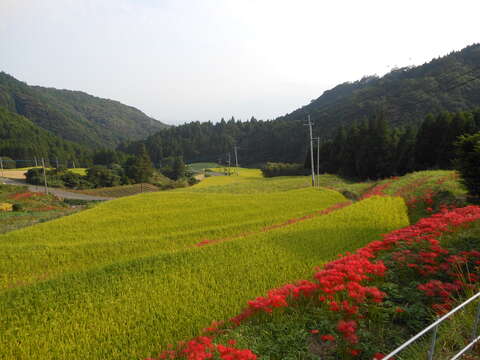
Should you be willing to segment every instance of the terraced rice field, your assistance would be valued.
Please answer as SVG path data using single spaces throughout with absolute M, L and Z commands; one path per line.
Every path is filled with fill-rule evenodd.
M 103 203 L 93 208 L 71 216 L 9 233 L 0 237 L 0 359 L 137 359 L 155 355 L 169 343 L 194 336 L 213 319 L 223 320 L 238 313 L 248 299 L 261 295 L 268 289 L 309 275 L 313 267 L 333 258 L 339 253 L 357 248 L 377 238 L 380 234 L 409 224 L 405 204 L 400 198 L 374 197 L 324 215 L 308 216 L 346 201 L 340 193 L 326 189 L 301 188 L 302 178 L 283 178 L 264 184 L 257 170 L 243 170 L 239 177 L 211 178 L 190 189 L 143 194 Z M 198 248 L 198 242 L 214 239 L 221 240 Z M 281 227 L 272 226 L 301 218 Z M 230 189 L 218 190 L 221 182 Z M 207 192 L 209 186 L 218 188 Z

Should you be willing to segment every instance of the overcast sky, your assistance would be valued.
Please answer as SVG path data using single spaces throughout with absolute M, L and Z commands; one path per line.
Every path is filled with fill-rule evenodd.
M 367 1 L 235 0 L 0 0 L 0 69 L 29 84 L 84 91 L 100 97 L 110 98 L 138 108 L 154 118 L 172 125 L 192 121 L 216 121 L 223 117 L 271 119 L 292 111 L 319 96 L 326 90 L 342 82 L 358 80 L 364 75 L 382 75 L 395 66 L 417 65 L 480 41 L 478 18 L 480 7 L 478 0 Z

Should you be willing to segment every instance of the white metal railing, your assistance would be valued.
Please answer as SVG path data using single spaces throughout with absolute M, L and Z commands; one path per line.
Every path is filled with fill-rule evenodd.
M 430 348 L 428 352 L 428 360 L 432 360 L 434 354 L 438 327 L 442 322 L 473 301 L 480 298 L 480 292 L 479 292 L 449 312 L 438 319 L 433 323 L 388 354 L 382 359 L 385 360 L 391 359 L 418 339 L 433 329 L 433 333 Z M 480 318 L 480 301 L 477 307 L 472 331 L 471 342 L 465 346 L 462 350 L 452 357 L 451 360 L 455 360 L 460 358 L 464 354 L 480 340 L 480 336 L 477 336 L 477 332 Z

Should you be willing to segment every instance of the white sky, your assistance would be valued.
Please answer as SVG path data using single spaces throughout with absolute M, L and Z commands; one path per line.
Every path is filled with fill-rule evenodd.
M 163 122 L 175 124 L 197 120 L 216 121 L 223 117 L 271 119 L 292 111 L 319 96 L 326 90 L 342 82 L 358 80 L 364 75 L 382 75 L 395 66 L 417 65 L 480 41 L 480 27 L 478 23 L 480 4 L 478 0 L 429 0 L 403 1 L 289 0 L 0 0 L 0 69 L 30 84 L 84 91 L 96 96 L 114 99 L 136 107 Z

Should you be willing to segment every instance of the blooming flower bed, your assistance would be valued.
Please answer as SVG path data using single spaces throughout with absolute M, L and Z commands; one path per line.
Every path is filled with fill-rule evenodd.
M 434 313 L 441 314 L 450 309 L 456 300 L 471 288 L 476 288 L 479 277 L 480 253 L 470 241 L 458 240 L 455 234 L 480 219 L 480 206 L 470 206 L 451 210 L 443 208 L 440 212 L 413 225 L 384 235 L 382 240 L 373 242 L 353 253 L 348 253 L 329 263 L 315 273 L 313 279 L 300 281 L 269 291 L 267 295 L 248 302 L 247 307 L 239 314 L 226 323 L 215 323 L 204 331 L 202 336 L 163 352 L 158 359 L 187 359 L 192 360 L 215 359 L 257 359 L 269 355 L 255 351 L 259 341 L 253 341 L 259 334 L 246 334 L 251 323 L 265 323 L 286 315 L 291 308 L 297 312 L 320 308 L 321 317 L 311 320 L 305 327 L 303 337 L 310 345 L 309 350 L 323 359 L 336 358 L 382 359 L 383 355 L 379 350 L 390 350 L 431 321 Z M 389 332 L 381 332 L 385 327 L 389 327 Z M 234 337 L 241 340 L 236 344 Z

